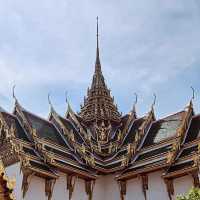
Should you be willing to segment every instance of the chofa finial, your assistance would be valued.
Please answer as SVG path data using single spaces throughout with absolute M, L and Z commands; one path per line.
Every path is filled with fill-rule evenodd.
M 138 100 L 138 96 L 137 93 L 134 93 L 135 97 L 134 107 L 136 105 Z
M 67 104 L 68 102 L 68 91 L 65 91 L 65 100 Z
M 135 115 L 136 118 L 136 106 L 138 98 L 138 97 L 137 93 L 134 93 L 135 97 L 135 102 L 134 102 L 132 111 Z
M 155 93 L 153 94 L 154 98 L 152 105 L 152 109 L 155 105 L 156 103 L 156 98 L 157 98 Z
M 15 100 L 16 102 L 17 100 L 17 99 L 15 95 L 15 89 L 16 85 L 13 85 L 12 89 L 12 93 L 13 97 Z
M 50 99 L 50 91 L 48 94 L 48 102 L 51 108 L 53 107 Z
M 190 87 L 192 90 L 192 96 L 191 100 L 194 100 L 195 96 L 195 91 L 193 87 L 192 86 Z

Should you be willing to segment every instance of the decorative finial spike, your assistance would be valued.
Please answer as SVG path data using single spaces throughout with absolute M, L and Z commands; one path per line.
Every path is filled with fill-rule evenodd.
M 134 93 L 135 97 L 135 101 L 133 105 L 133 112 L 136 112 L 136 106 L 138 97 L 137 93 Z
M 132 112 L 134 113 L 135 117 L 136 118 L 137 118 L 136 113 L 136 106 L 138 98 L 138 97 L 137 93 L 134 93 L 135 97 L 135 103 L 134 101 Z
M 191 85 L 192 92 L 192 96 L 191 100 L 194 100 L 195 96 L 195 91 L 193 87 Z
M 136 105 L 138 100 L 138 96 L 137 93 L 134 93 L 135 97 L 135 100 L 134 105 Z
M 95 72 L 100 72 L 101 70 L 100 62 L 99 53 L 99 22 L 98 24 L 99 20 L 98 15 L 96 19 L 97 20 L 96 25 L 97 23 L 96 37 L 97 42 L 96 46 L 97 44 L 96 49 L 96 59 L 95 68 Z
M 51 108 L 53 108 L 50 98 L 50 91 L 48 94 L 48 102 Z
M 68 102 L 68 91 L 65 91 L 65 98 L 67 104 Z
M 16 102 L 17 100 L 17 99 L 15 95 L 15 89 L 16 85 L 13 85 L 12 92 L 13 97 L 15 100 Z
M 152 105 L 152 109 L 155 105 L 156 101 L 156 94 L 154 92 L 153 97 L 154 95 L 154 100 Z

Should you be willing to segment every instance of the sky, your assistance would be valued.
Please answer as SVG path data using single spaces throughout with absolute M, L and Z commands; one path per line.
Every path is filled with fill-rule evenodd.
M 108 0 L 86 0 L 82 1 L 72 0 L 36 0 L 32 1 L 22 0 L 0 0 L 0 76 L 0 106 L 12 113 L 14 102 L 12 95 L 12 86 L 16 85 L 15 94 L 21 105 L 28 110 L 43 117 L 47 117 L 49 112 L 48 93 L 51 93 L 51 100 L 56 111 L 62 115 L 66 112 L 65 92 L 68 91 L 68 99 L 73 109 L 78 112 L 84 96 L 91 81 L 94 70 L 96 47 L 96 16 L 99 16 L 100 55 L 102 68 L 107 85 L 111 90 L 120 111 L 124 114 L 130 111 L 135 100 L 134 93 L 138 94 L 137 112 L 139 117 L 145 114 L 150 110 L 153 99 L 153 93 L 157 96 L 155 107 L 156 117 L 160 118 L 179 111 L 185 108 L 192 96 L 191 85 L 195 90 L 194 104 L 196 113 L 200 112 L 200 0 Z

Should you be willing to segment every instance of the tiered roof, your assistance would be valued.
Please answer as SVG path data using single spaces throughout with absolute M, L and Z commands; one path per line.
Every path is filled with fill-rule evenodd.
M 81 108 L 80 115 L 85 122 L 89 122 L 89 123 L 97 121 L 101 121 L 120 122 L 120 119 L 121 115 L 118 111 L 118 109 L 116 105 L 114 105 L 114 99 L 115 98 L 111 97 L 110 90 L 108 89 L 104 79 L 104 77 L 102 73 L 100 59 L 99 50 L 98 29 L 98 17 L 97 20 L 97 43 L 96 54 L 95 71 L 90 89 L 88 89 L 87 96 L 84 100 L 84 104 Z
M 164 170 L 163 177 L 170 187 L 171 179 L 191 172 L 197 184 L 196 172 L 199 165 L 200 141 L 200 115 L 194 115 L 192 99 L 186 109 L 164 118 L 156 120 L 153 106 L 145 116 L 138 117 L 134 109 L 128 114 L 121 116 L 105 83 L 101 68 L 99 55 L 98 28 L 97 23 L 97 50 L 95 68 L 91 87 L 88 91 L 88 94 L 80 113 L 75 113 L 69 105 L 66 116 L 60 116 L 51 105 L 51 111 L 48 119 L 44 119 L 26 110 L 15 99 L 15 108 L 13 114 L 9 114 L 4 110 L 0 108 L 0 154 L 6 166 L 14 163 L 20 161 L 24 175 L 24 180 L 33 173 L 46 179 L 47 195 L 50 199 L 52 192 L 48 188 L 58 177 L 58 170 L 68 174 L 69 182 L 74 175 L 84 178 L 86 180 L 95 180 L 99 174 L 104 174 L 117 173 L 116 179 L 123 184 L 126 180 L 138 176 L 142 176 L 143 183 L 145 193 L 147 180 L 146 175 L 151 172 L 158 170 Z M 23 188 L 24 196 L 28 188 L 24 181 Z M 169 190 L 169 197 L 173 191 Z

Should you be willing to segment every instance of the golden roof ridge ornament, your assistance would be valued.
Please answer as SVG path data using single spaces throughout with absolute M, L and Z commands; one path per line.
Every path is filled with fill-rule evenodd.
M 48 101 L 50 108 L 51 112 L 55 111 L 54 110 L 54 108 L 50 98 L 50 91 L 48 94 Z
M 185 108 L 186 110 L 191 109 L 193 109 L 193 102 L 195 98 L 195 90 L 191 85 L 190 87 L 192 91 L 192 96 L 188 104 Z
M 19 103 L 18 102 L 17 97 L 16 99 L 15 91 L 16 85 L 14 84 L 12 88 L 12 94 L 14 101 L 15 99 L 15 104 Z
M 153 110 L 156 103 L 156 99 L 157 97 L 155 93 L 153 94 L 154 98 L 151 108 L 153 109 L 151 110 Z
M 153 98 L 153 103 L 151 104 L 151 108 L 146 117 L 148 119 L 153 118 L 155 121 L 154 105 L 155 107 L 156 102 L 156 98 L 157 98 L 155 93 L 153 93 L 154 99 Z
M 15 108 L 14 108 L 15 110 L 17 106 L 20 110 L 25 110 L 20 104 L 15 94 L 15 90 L 16 86 L 15 83 L 12 88 L 12 96 L 15 101 Z
M 192 90 L 192 96 L 191 100 L 194 100 L 195 98 L 195 90 L 192 86 L 190 87 Z
M 50 98 L 50 91 L 48 94 L 48 101 L 50 108 L 50 112 L 48 117 L 49 121 L 52 115 L 53 116 L 57 118 L 58 115 L 56 111 L 55 110 Z
M 190 87 L 192 90 L 192 95 L 189 105 L 189 107 L 193 107 L 193 102 L 195 98 L 195 90 L 192 86 Z
M 136 111 L 136 105 L 138 101 L 138 97 L 137 93 L 134 93 L 135 97 L 135 103 L 134 101 L 132 112 L 135 116 L 135 118 L 137 118 Z
M 65 99 L 67 106 L 67 110 L 65 115 L 67 119 L 68 114 L 71 112 L 73 112 L 71 107 L 70 104 L 68 97 L 68 91 L 65 91 Z
M 65 91 L 65 100 L 67 104 L 68 102 L 68 91 Z
M 87 92 L 87 97 L 85 98 L 79 114 L 85 122 L 92 123 L 96 121 L 101 122 L 102 120 L 105 121 L 120 122 L 121 120 L 121 115 L 118 111 L 118 109 L 114 103 L 110 93 L 110 90 L 107 88 L 101 68 L 100 58 L 99 51 L 99 25 L 98 18 L 97 16 L 96 31 L 96 56 L 95 67 L 95 71 L 93 75 L 91 87 L 90 88 Z

